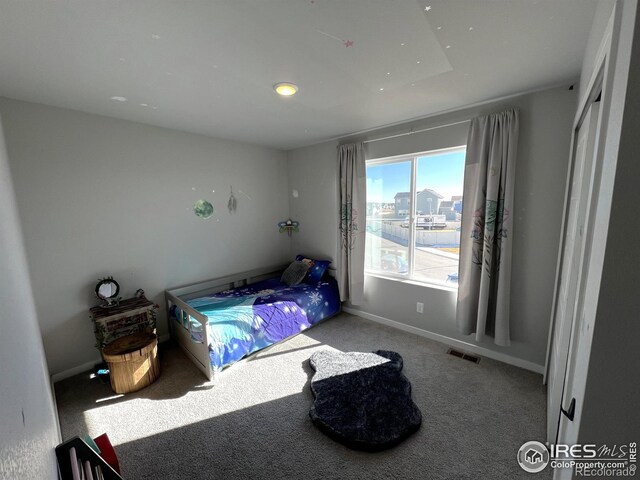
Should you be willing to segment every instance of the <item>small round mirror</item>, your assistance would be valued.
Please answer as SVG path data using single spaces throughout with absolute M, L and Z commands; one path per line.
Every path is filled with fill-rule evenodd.
M 95 291 L 97 297 L 110 303 L 110 300 L 118 296 L 119 290 L 119 284 L 112 278 L 106 278 L 101 280 L 100 280 L 96 286 Z

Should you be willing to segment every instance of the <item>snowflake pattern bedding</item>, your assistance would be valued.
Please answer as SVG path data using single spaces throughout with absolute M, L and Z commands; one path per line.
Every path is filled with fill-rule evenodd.
M 186 301 L 190 306 L 209 318 L 209 333 L 208 344 L 212 367 L 216 371 L 254 352 L 278 342 L 300 332 L 340 311 L 340 301 L 336 279 L 328 277 L 314 284 L 303 283 L 293 286 L 288 286 L 280 282 L 280 278 L 273 278 L 238 288 Z M 202 335 L 199 321 L 191 319 L 191 333 L 194 341 L 202 342 Z M 173 313 L 174 319 L 187 327 L 187 317 L 177 308 Z

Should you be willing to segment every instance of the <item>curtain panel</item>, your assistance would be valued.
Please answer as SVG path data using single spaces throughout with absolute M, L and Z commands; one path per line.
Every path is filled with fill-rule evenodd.
M 341 247 L 338 274 L 338 282 L 342 301 L 348 301 L 355 305 L 360 305 L 363 297 L 364 277 L 365 242 L 366 234 L 365 226 L 366 200 L 366 169 L 363 144 L 359 143 L 339 145 L 338 158 L 340 177 L 340 188 L 339 195 L 340 209 L 339 216 L 340 226 L 339 230 Z
M 492 336 L 496 344 L 506 346 L 510 344 L 509 318 L 510 314 L 510 290 L 513 230 L 513 206 L 515 171 L 519 124 L 518 112 L 515 108 L 502 112 L 472 119 L 468 138 L 465 165 L 459 272 L 459 285 L 456 316 L 458 330 L 465 335 L 474 333 L 478 342 L 486 336 Z

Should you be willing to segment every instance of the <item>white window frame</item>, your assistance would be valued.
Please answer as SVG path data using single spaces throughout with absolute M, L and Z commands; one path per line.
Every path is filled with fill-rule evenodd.
M 457 290 L 459 286 L 438 282 L 432 279 L 432 281 L 414 277 L 414 255 L 416 231 L 415 227 L 416 219 L 416 206 L 417 202 L 416 193 L 416 178 L 418 158 L 430 156 L 435 156 L 443 154 L 467 149 L 467 144 L 456 146 L 408 154 L 366 160 L 366 167 L 410 161 L 411 167 L 410 192 L 409 219 L 409 232 L 407 261 L 409 270 L 407 275 L 391 272 L 365 269 L 366 275 L 417 284 L 429 287 Z M 463 179 L 463 202 L 464 200 L 464 177 Z

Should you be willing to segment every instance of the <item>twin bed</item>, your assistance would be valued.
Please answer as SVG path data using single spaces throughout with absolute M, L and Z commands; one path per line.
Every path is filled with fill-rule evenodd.
M 210 380 L 225 367 L 255 352 L 292 336 L 340 312 L 340 300 L 336 279 L 326 274 L 318 281 L 311 280 L 291 286 L 280 282 L 280 277 L 287 265 L 255 270 L 166 291 L 165 295 L 171 335 L 195 364 Z

